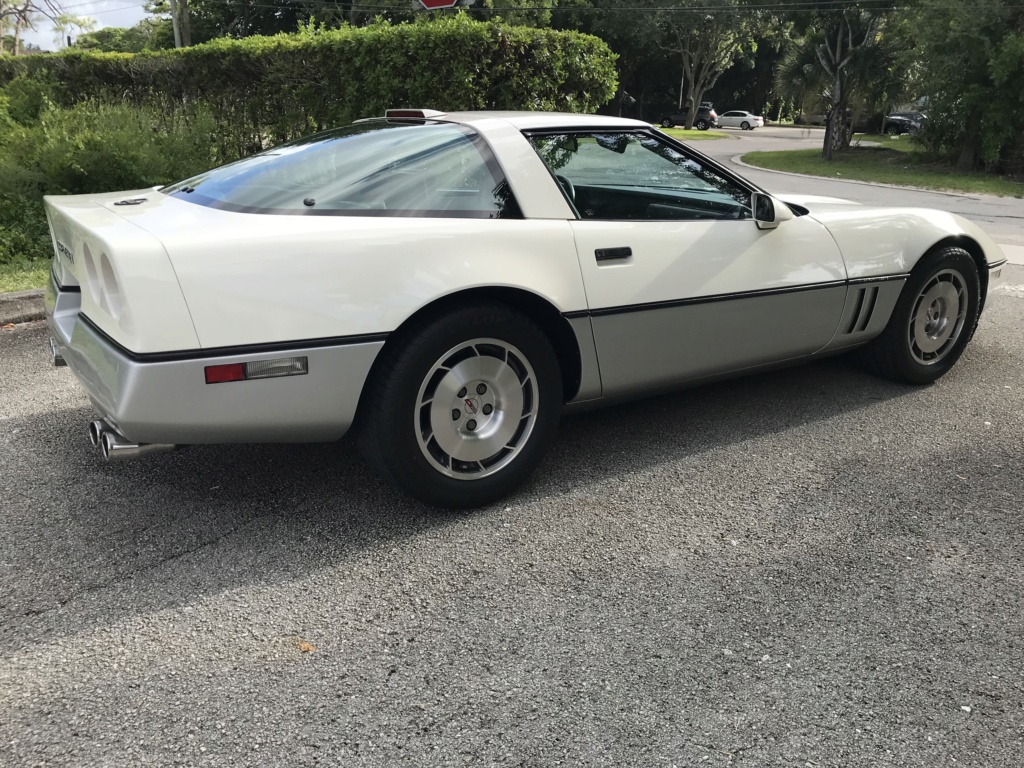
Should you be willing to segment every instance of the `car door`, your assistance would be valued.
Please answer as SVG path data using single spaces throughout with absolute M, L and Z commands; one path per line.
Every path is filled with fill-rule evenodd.
M 741 122 L 742 112 L 731 111 L 725 113 L 719 117 L 719 127 L 739 127 Z
M 599 358 L 604 396 L 614 396 L 658 389 L 691 380 L 809 355 L 827 345 L 838 327 L 846 296 L 846 272 L 838 247 L 824 228 L 808 216 L 796 216 L 772 229 L 761 229 L 751 216 L 751 189 L 710 162 L 650 131 L 537 133 L 529 137 L 579 214 L 572 225 Z

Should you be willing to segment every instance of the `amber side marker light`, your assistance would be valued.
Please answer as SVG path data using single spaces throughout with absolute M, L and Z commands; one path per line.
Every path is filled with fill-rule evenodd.
M 204 368 L 206 384 L 223 383 L 288 376 L 303 375 L 308 374 L 308 357 L 303 357 L 284 358 L 210 366 Z

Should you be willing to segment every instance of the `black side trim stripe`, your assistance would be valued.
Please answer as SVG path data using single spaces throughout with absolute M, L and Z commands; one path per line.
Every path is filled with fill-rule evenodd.
M 992 269 L 1000 267 L 1004 265 L 1008 262 L 1008 258 L 1004 258 L 1004 259 L 988 264 L 988 269 Z
M 840 287 L 846 287 L 846 281 L 836 281 L 827 283 L 772 289 L 768 289 L 697 297 L 691 298 L 612 307 L 593 310 L 589 313 L 594 317 L 687 306 L 777 295 Z
M 575 319 L 589 316 L 595 317 L 719 302 L 817 290 L 885 282 L 908 279 L 909 274 L 902 274 L 877 277 L 830 281 L 823 283 L 713 295 L 674 300 L 627 305 L 590 310 L 585 310 L 562 313 L 566 319 Z
M 247 345 L 152 353 L 137 353 L 127 349 L 114 340 L 84 314 L 79 314 L 78 319 L 84 323 L 95 333 L 125 356 L 134 361 L 148 363 L 181 361 L 233 356 L 239 356 L 300 350 L 383 342 L 389 337 L 388 333 L 366 334 Z

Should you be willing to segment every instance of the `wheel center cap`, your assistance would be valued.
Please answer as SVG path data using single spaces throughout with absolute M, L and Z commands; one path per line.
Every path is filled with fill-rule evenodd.
M 471 415 L 478 413 L 479 409 L 479 401 L 475 398 L 465 398 L 464 403 L 466 412 Z

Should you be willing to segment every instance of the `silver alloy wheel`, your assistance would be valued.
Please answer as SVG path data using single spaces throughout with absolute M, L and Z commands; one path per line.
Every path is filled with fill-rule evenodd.
M 464 480 L 475 480 L 494 474 L 512 462 L 527 444 L 536 421 L 539 394 L 536 376 L 527 358 L 514 346 L 498 339 L 482 338 L 460 343 L 440 357 L 430 368 L 419 389 L 414 424 L 420 449 L 432 467 L 448 477 Z
M 915 302 L 908 329 L 911 355 L 919 364 L 932 365 L 942 360 L 955 345 L 963 329 L 968 308 L 966 282 L 959 271 L 948 269 L 937 273 L 923 287 Z

